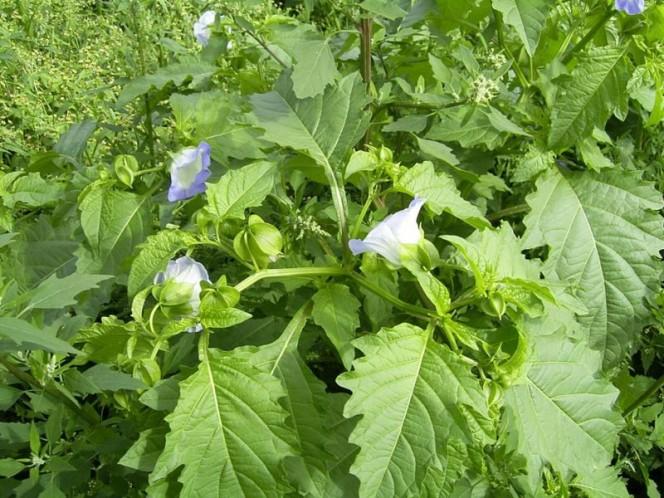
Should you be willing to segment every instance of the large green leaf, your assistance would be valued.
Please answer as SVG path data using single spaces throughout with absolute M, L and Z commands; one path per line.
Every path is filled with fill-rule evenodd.
M 285 50 L 294 60 L 293 69 L 291 75 L 294 93 L 297 98 L 302 99 L 313 97 L 322 93 L 328 85 L 333 83 L 338 74 L 333 54 L 327 39 L 311 25 L 301 24 L 297 25 L 278 25 L 273 28 L 275 32 L 275 43 Z
M 559 92 L 551 112 L 551 126 L 548 138 L 548 146 L 554 150 L 562 150 L 575 144 L 590 135 L 594 127 L 602 128 L 613 111 L 620 110 L 623 115 L 626 111 L 628 97 L 626 87 L 629 76 L 629 66 L 624 57 L 625 47 L 603 47 L 590 50 L 568 78 L 560 85 Z
M 15 350 L 43 350 L 58 353 L 78 353 L 79 351 L 72 347 L 69 343 L 38 329 L 30 323 L 18 318 L 10 317 L 0 317 L 0 338 L 7 338 L 16 344 Z
M 172 95 L 169 100 L 178 128 L 188 134 L 195 143 L 205 141 L 211 145 L 212 158 L 224 165 L 230 156 L 240 159 L 258 159 L 264 157 L 261 147 L 269 145 L 257 138 L 262 132 L 258 129 L 247 124 L 245 114 L 241 111 L 245 102 L 234 96 L 222 91 L 217 90 L 208 92 L 193 93 L 188 95 L 176 94 Z
M 360 303 L 355 296 L 351 294 L 347 286 L 340 284 L 329 284 L 319 290 L 313 297 L 314 304 L 313 317 L 316 324 L 322 327 L 328 337 L 337 350 L 345 368 L 350 369 L 354 356 L 354 348 L 351 342 L 355 337 L 355 331 L 360 326 L 359 313 Z
M 451 437 L 467 444 L 489 442 L 487 434 L 483 432 L 488 416 L 487 404 L 478 379 L 471 373 L 470 366 L 446 347 L 434 341 L 431 333 L 409 324 L 401 324 L 396 327 L 383 329 L 376 335 L 367 335 L 356 340 L 355 345 L 366 355 L 354 362 L 354 371 L 342 374 L 338 379 L 338 384 L 354 392 L 345 407 L 344 416 L 364 415 L 350 436 L 350 442 L 360 446 L 360 451 L 350 471 L 360 479 L 360 497 L 420 496 L 423 491 L 422 483 L 432 467 L 444 474 L 447 465 L 445 453 L 442 449 Z
M 505 404 L 504 429 L 508 435 L 508 446 L 525 456 L 532 485 L 536 485 L 545 464 L 549 464 L 559 471 L 571 470 L 582 475 L 589 475 L 610 465 L 623 419 L 613 407 L 619 391 L 606 379 L 601 376 L 601 355 L 589 349 L 585 340 L 572 339 L 566 335 L 567 330 L 548 317 L 539 321 L 527 321 L 524 326 L 531 337 L 532 351 L 523 374 L 505 393 Z M 559 317 L 566 312 L 558 309 L 550 309 L 549 313 Z
M 300 336 L 312 310 L 312 303 L 306 303 L 296 314 L 277 340 L 259 348 L 246 348 L 248 361 L 262 370 L 279 378 L 286 392 L 286 396 L 282 403 L 289 415 L 289 421 L 297 438 L 299 457 L 290 459 L 285 462 L 289 476 L 298 486 L 299 492 L 312 497 L 324 496 L 328 497 L 340 496 L 338 487 L 329 476 L 329 472 L 338 462 L 326 448 L 331 445 L 333 433 L 326 429 L 324 420 L 330 404 L 325 389 L 325 384 L 316 378 L 299 354 L 297 349 Z
M 260 126 L 265 129 L 265 139 L 285 147 L 289 147 L 307 154 L 320 164 L 331 168 L 338 165 L 352 147 L 359 141 L 367 127 L 370 119 L 370 114 L 364 109 L 369 101 L 358 73 L 352 73 L 330 87 L 321 95 L 305 100 L 298 100 L 293 92 L 288 78 L 282 77 L 277 83 L 273 92 L 251 96 L 251 101 Z
M 617 365 L 629 351 L 648 314 L 644 300 L 659 288 L 661 265 L 653 259 L 664 246 L 662 219 L 656 211 L 662 208 L 662 197 L 650 184 L 640 180 L 638 174 L 631 172 L 607 172 L 600 175 L 588 172 L 564 173 L 557 170 L 551 170 L 537 181 L 537 191 L 526 199 L 532 210 L 525 219 L 526 230 L 524 243 L 526 247 L 548 245 L 550 249 L 544 272 L 548 277 L 557 278 L 573 286 L 589 313 L 580 319 L 590 329 L 590 345 L 602 353 L 605 368 Z
M 525 48 L 529 55 L 533 55 L 539 42 L 541 32 L 544 26 L 547 14 L 553 3 L 549 0 L 492 0 L 493 8 L 502 13 L 504 22 L 515 29 Z
M 261 161 L 243 167 L 237 170 L 228 171 L 216 184 L 208 184 L 207 194 L 210 212 L 220 220 L 227 218 L 235 218 L 244 219 L 244 210 L 250 207 L 260 206 L 263 201 L 273 189 L 276 177 L 276 167 L 274 163 Z
M 153 89 L 160 90 L 170 83 L 180 87 L 186 82 L 191 81 L 192 85 L 196 86 L 209 79 L 216 71 L 216 66 L 203 62 L 198 61 L 196 62 L 178 63 L 163 67 L 154 73 L 142 76 L 131 81 L 124 86 L 118 98 L 117 104 L 121 106 L 125 105 L 134 99 L 148 92 Z
M 128 294 L 131 298 L 142 289 L 151 284 L 154 277 L 158 272 L 165 270 L 167 263 L 174 255 L 178 251 L 186 248 L 190 243 L 196 241 L 193 235 L 177 230 L 162 230 L 156 234 L 148 237 L 146 241 L 139 246 L 140 249 L 132 264 L 128 279 L 127 288 Z
M 281 498 L 288 491 L 281 466 L 283 458 L 294 453 L 289 442 L 291 436 L 285 425 L 286 413 L 277 401 L 285 394 L 278 379 L 260 370 L 238 355 L 217 350 L 209 350 L 209 358 L 201 362 L 197 372 L 180 384 L 180 397 L 176 408 L 166 419 L 170 427 L 164 450 L 160 456 L 150 477 L 150 482 L 154 483 L 165 478 L 178 467 L 184 466 L 178 477 L 183 486 L 180 496 L 184 498 L 261 497 Z
M 431 162 L 426 161 L 417 164 L 408 169 L 397 181 L 394 187 L 413 196 L 418 196 L 426 200 L 426 206 L 436 214 L 447 212 L 453 216 L 460 219 L 477 228 L 484 228 L 491 225 L 484 217 L 478 207 L 465 200 L 461 195 L 452 177 L 442 172 L 436 172 Z
M 140 196 L 132 193 L 112 190 L 104 186 L 96 186 L 85 195 L 79 206 L 81 226 L 90 246 L 90 256 L 87 261 L 88 266 L 79 270 L 106 272 L 113 274 L 132 253 L 135 247 L 145 240 L 151 229 L 150 200 L 148 196 Z

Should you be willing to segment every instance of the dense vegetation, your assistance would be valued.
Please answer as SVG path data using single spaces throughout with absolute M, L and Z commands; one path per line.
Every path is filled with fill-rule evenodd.
M 664 294 L 661 290 L 664 169 L 664 5 L 653 0 L 311 0 L 298 1 L 0 0 L 0 497 L 409 497 L 659 497 L 664 479 Z

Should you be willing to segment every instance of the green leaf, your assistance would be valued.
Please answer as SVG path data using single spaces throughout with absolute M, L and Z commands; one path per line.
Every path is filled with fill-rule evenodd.
M 180 390 L 178 383 L 182 380 L 181 375 L 176 375 L 159 381 L 151 388 L 146 391 L 140 396 L 139 401 L 154 410 L 159 411 L 173 411 L 177 405 Z
M 275 43 L 280 46 L 295 60 L 291 76 L 295 96 L 299 99 L 304 99 L 317 96 L 323 92 L 327 86 L 333 84 L 338 74 L 333 53 L 326 38 L 311 25 L 301 24 L 294 26 L 282 26 L 276 34 Z
M 477 207 L 464 199 L 459 192 L 453 179 L 448 175 L 442 172 L 436 172 L 431 162 L 426 161 L 417 164 L 408 169 L 398 180 L 395 185 L 397 189 L 413 196 L 418 196 L 426 200 L 426 206 L 437 215 L 446 212 L 477 228 L 482 228 L 491 226 Z
M 363 336 L 354 342 L 365 355 L 354 362 L 354 370 L 341 375 L 336 382 L 353 392 L 343 413 L 347 417 L 363 415 L 350 437 L 350 442 L 362 448 L 350 470 L 361 480 L 360 497 L 420 496 L 423 491 L 422 484 L 431 466 L 443 472 L 446 464 L 444 452 L 439 451 L 451 437 L 468 445 L 490 441 L 488 436 L 477 429 L 485 426 L 488 418 L 488 408 L 478 380 L 471 373 L 470 366 L 444 346 L 433 341 L 430 331 L 424 331 L 413 325 L 401 324 L 396 327 L 382 330 L 376 335 Z
M 537 321 L 526 321 L 525 327 L 531 339 L 532 351 L 523 374 L 505 393 L 505 410 L 503 425 L 509 436 L 507 449 L 515 449 L 527 459 L 529 474 L 532 482 L 537 482 L 545 465 L 549 464 L 562 473 L 569 469 L 585 476 L 610 465 L 618 438 L 618 433 L 623 424 L 622 418 L 613 407 L 619 391 L 600 375 L 601 358 L 598 353 L 589 349 L 586 342 L 568 338 L 565 328 L 553 323 L 556 314 L 565 313 L 554 308 L 548 311 L 554 316 Z
M 166 430 L 161 427 L 146 429 L 140 433 L 139 437 L 118 462 L 118 464 L 137 470 L 145 472 L 151 472 L 154 468 L 156 462 L 163 449 Z
M 8 338 L 16 344 L 16 350 L 43 350 L 58 353 L 71 353 L 75 354 L 80 352 L 68 343 L 58 338 L 38 329 L 31 324 L 23 320 L 12 317 L 0 317 L 0 337 Z
M 173 110 L 178 129 L 188 134 L 195 143 L 205 141 L 210 144 L 212 151 L 212 156 L 217 162 L 224 163 L 231 157 L 239 159 L 257 159 L 265 157 L 260 148 L 269 145 L 258 138 L 262 131 L 246 123 L 246 117 L 241 111 L 242 107 L 246 104 L 228 93 L 220 91 L 211 91 L 185 95 L 175 94 L 170 97 L 169 102 Z
M 113 277 L 106 275 L 90 275 L 74 273 L 63 278 L 52 275 L 35 289 L 29 293 L 29 301 L 23 312 L 33 309 L 60 309 L 77 303 L 76 296 L 82 292 L 99 287 L 98 283 Z
M 226 218 L 232 218 L 245 219 L 244 209 L 260 206 L 263 201 L 272 190 L 274 186 L 277 171 L 274 163 L 265 161 L 259 161 L 243 167 L 237 170 L 229 170 L 216 184 L 208 184 L 207 194 L 210 212 L 221 221 Z
M 2 194 L 2 203 L 9 208 L 13 208 L 18 203 L 33 207 L 38 207 L 50 205 L 61 200 L 64 195 L 66 187 L 64 183 L 57 181 L 44 179 L 37 173 L 28 173 L 30 174 L 20 176 L 7 186 L 6 191 L 0 191 Z
M 516 31 L 524 46 L 529 55 L 532 57 L 536 50 L 547 15 L 552 6 L 550 1 L 546 0 L 492 0 L 493 8 L 502 13 L 505 24 L 512 26 Z
M 145 94 L 153 89 L 161 90 L 171 82 L 176 86 L 181 86 L 190 80 L 192 86 L 195 87 L 207 80 L 216 72 L 216 66 L 203 62 L 189 62 L 187 63 L 176 63 L 159 69 L 156 73 L 147 75 L 134 79 L 124 86 L 118 98 L 117 105 L 123 106 L 140 96 Z
M 325 391 L 325 384 L 315 377 L 298 352 L 298 341 L 312 310 L 312 303 L 308 302 L 296 313 L 279 338 L 271 343 L 257 348 L 245 348 L 248 361 L 262 370 L 280 379 L 286 391 L 286 398 L 281 402 L 288 412 L 290 423 L 293 427 L 297 440 L 300 457 L 285 461 L 287 471 L 302 493 L 311 496 L 338 496 L 338 491 L 328 475 L 328 469 L 337 463 L 325 447 L 332 445 L 331 432 L 326 430 L 324 416 L 328 411 L 329 401 Z
M 9 409 L 18 399 L 22 395 L 22 391 L 19 390 L 7 385 L 0 385 L 0 411 L 5 411 Z
M 339 284 L 329 284 L 319 290 L 313 297 L 314 304 L 313 317 L 316 324 L 322 327 L 328 337 L 337 350 L 346 369 L 350 369 L 355 353 L 352 342 L 355 337 L 355 331 L 360 326 L 359 313 L 360 303 L 345 285 Z
M 406 16 L 407 12 L 400 7 L 397 3 L 390 0 L 364 0 L 359 6 L 369 12 L 387 18 L 385 19 L 394 20 Z
M 368 101 L 359 73 L 352 73 L 342 79 L 322 94 L 310 99 L 298 100 L 289 86 L 288 79 L 282 77 L 277 83 L 274 91 L 264 94 L 254 95 L 250 98 L 259 126 L 265 129 L 265 139 L 285 147 L 289 147 L 305 153 L 321 165 L 331 168 L 340 164 L 351 148 L 357 143 L 364 133 L 370 120 L 370 114 L 364 109 Z
M 155 275 L 159 272 L 165 270 L 168 262 L 177 252 L 186 248 L 196 240 L 191 234 L 177 230 L 163 230 L 148 237 L 145 242 L 138 246 L 139 252 L 133 262 L 129 273 L 127 285 L 127 292 L 130 298 L 137 294 L 139 291 L 151 285 Z
M 16 460 L 9 458 L 2 458 L 0 461 L 0 477 L 8 478 L 13 476 L 17 474 L 23 470 L 24 465 Z
M 628 95 L 625 89 L 629 78 L 629 67 L 624 57 L 627 44 L 623 47 L 604 47 L 591 49 L 574 70 L 571 75 L 560 84 L 559 92 L 551 112 L 551 126 L 548 138 L 548 145 L 552 150 L 560 151 L 575 144 L 590 135 L 594 127 L 602 128 L 611 114 L 617 110 L 626 111 Z
M 571 487 L 581 490 L 589 498 L 628 498 L 632 496 L 628 491 L 623 481 L 618 477 L 616 469 L 609 467 L 596 470 L 589 474 L 577 476 L 571 484 Z
M 115 191 L 102 186 L 96 186 L 86 194 L 79 206 L 81 213 L 81 226 L 89 244 L 93 261 L 87 264 L 92 267 L 84 269 L 107 272 L 114 275 L 124 261 L 132 254 L 135 247 L 144 241 L 151 229 L 152 221 L 149 207 L 150 199 L 147 195 L 141 196 L 127 192 Z
M 92 135 L 97 127 L 97 122 L 92 119 L 86 119 L 78 123 L 73 124 L 69 128 L 60 138 L 54 148 L 55 151 L 69 158 L 79 159 L 85 151 L 86 145 Z
M 83 372 L 83 376 L 85 380 L 91 383 L 94 389 L 88 392 L 95 393 L 105 391 L 134 390 L 146 387 L 142 382 L 128 374 L 112 369 L 109 365 L 103 364 L 98 364 Z
M 506 135 L 496 128 L 490 117 L 490 113 L 482 107 L 474 105 L 465 105 L 439 112 L 440 122 L 433 125 L 425 138 L 446 142 L 455 141 L 465 148 L 469 148 L 479 145 L 485 145 L 490 151 L 502 144 Z
M 599 175 L 588 172 L 580 173 L 565 173 L 552 170 L 537 181 L 537 191 L 526 199 L 532 210 L 524 220 L 527 229 L 524 238 L 525 247 L 549 245 L 549 255 L 544 268 L 545 275 L 571 284 L 589 312 L 579 320 L 590 329 L 590 345 L 602 354 L 605 368 L 610 368 L 618 364 L 630 350 L 648 316 L 645 300 L 659 289 L 661 266 L 655 259 L 664 245 L 664 234 L 661 217 L 656 211 L 662 208 L 662 197 L 649 183 L 643 182 L 635 172 L 609 171 Z
M 183 485 L 180 497 L 185 498 L 204 497 L 283 497 L 289 489 L 285 486 L 281 466 L 283 458 L 292 454 L 291 436 L 285 427 L 286 413 L 277 402 L 285 394 L 278 379 L 262 372 L 237 354 L 209 349 L 209 359 L 202 360 L 197 371 L 180 385 L 180 398 L 175 410 L 165 418 L 170 427 L 165 446 L 150 477 L 150 484 L 162 479 L 182 465 L 179 480 Z
M 252 317 L 252 315 L 242 310 L 234 308 L 217 309 L 206 309 L 203 305 L 201 308 L 200 317 L 202 325 L 207 328 L 228 328 L 244 322 Z
M 451 148 L 441 143 L 416 137 L 419 146 L 422 153 L 445 162 L 450 165 L 455 166 L 459 165 L 461 163 L 453 153 Z

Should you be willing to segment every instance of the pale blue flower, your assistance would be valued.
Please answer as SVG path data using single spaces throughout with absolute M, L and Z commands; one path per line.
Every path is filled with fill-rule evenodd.
M 620 11 L 622 11 L 630 15 L 641 14 L 645 9 L 645 4 L 644 0 L 615 0 L 615 8 Z
M 425 202 L 423 198 L 415 197 L 407 208 L 390 215 L 371 230 L 364 240 L 353 239 L 349 241 L 349 247 L 354 255 L 366 252 L 373 252 L 382 256 L 396 266 L 401 266 L 401 245 L 406 244 L 418 244 L 422 239 L 422 234 L 417 222 L 418 215 Z
M 211 26 L 215 23 L 216 15 L 215 11 L 205 11 L 194 24 L 193 31 L 194 35 L 199 43 L 204 46 L 208 44 L 211 33 Z
M 171 202 L 188 199 L 206 190 L 205 182 L 209 176 L 210 156 L 211 150 L 209 144 L 202 142 L 196 147 L 192 147 L 183 149 L 173 158 L 171 166 L 171 185 L 168 192 L 168 200 Z
M 157 274 L 154 279 L 154 284 L 158 285 L 169 281 L 185 285 L 190 286 L 191 290 L 191 294 L 188 303 L 194 315 L 198 313 L 200 306 L 201 281 L 210 282 L 208 273 L 204 266 L 199 262 L 187 256 L 184 256 L 174 260 L 169 261 L 167 265 L 166 270 Z M 202 330 L 201 324 L 198 324 L 188 329 L 189 332 L 197 332 Z

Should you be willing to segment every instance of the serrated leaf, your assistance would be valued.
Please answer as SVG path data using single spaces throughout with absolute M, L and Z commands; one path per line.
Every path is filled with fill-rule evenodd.
M 29 300 L 23 312 L 33 309 L 60 309 L 77 303 L 76 296 L 82 292 L 99 287 L 98 283 L 113 277 L 106 275 L 91 275 L 74 273 L 62 278 L 52 275 L 44 281 L 35 289 L 29 293 Z
M 537 191 L 526 199 L 532 210 L 524 220 L 527 229 L 524 238 L 525 247 L 548 245 L 550 249 L 544 269 L 545 276 L 559 279 L 574 286 L 576 293 L 588 310 L 589 314 L 579 319 L 590 331 L 590 346 L 601 352 L 606 369 L 617 365 L 629 351 L 648 315 L 644 300 L 659 288 L 661 268 L 655 259 L 664 245 L 664 233 L 661 216 L 657 212 L 662 206 L 661 195 L 648 183 L 641 181 L 637 173 L 613 171 L 599 175 L 588 172 L 568 173 L 552 170 L 537 181 Z
M 354 370 L 341 375 L 336 382 L 353 392 L 343 412 L 346 417 L 363 416 L 351 434 L 350 442 L 360 446 L 360 451 L 350 471 L 360 479 L 360 497 L 389 497 L 411 495 L 418 496 L 424 491 L 422 485 L 430 467 L 443 468 L 445 455 L 439 451 L 450 437 L 457 438 L 469 446 L 478 436 L 473 429 L 480 420 L 487 421 L 488 408 L 478 380 L 472 374 L 468 365 L 446 347 L 433 341 L 430 332 L 408 324 L 401 324 L 396 327 L 382 330 L 376 335 L 368 335 L 356 340 L 355 344 L 365 355 L 354 362 Z
M 265 139 L 285 147 L 289 147 L 305 153 L 321 165 L 332 167 L 338 165 L 348 152 L 360 140 L 368 125 L 371 115 L 363 109 L 369 101 L 358 73 L 352 73 L 325 91 L 324 94 L 305 100 L 297 100 L 287 78 L 283 76 L 277 83 L 274 91 L 264 94 L 254 95 L 250 98 L 259 126 L 265 129 Z
M 502 13 L 505 24 L 512 26 L 516 31 L 524 46 L 529 55 L 532 57 L 537 47 L 547 14 L 552 6 L 550 1 L 546 0 L 492 0 L 493 8 Z
M 58 353 L 80 353 L 74 348 L 68 343 L 58 338 L 38 329 L 31 324 L 18 318 L 10 317 L 0 317 L 0 337 L 4 337 L 12 341 L 16 344 L 16 351 L 25 350 L 43 350 Z
M 210 349 L 209 358 L 201 362 L 198 371 L 180 384 L 180 398 L 174 411 L 166 419 L 170 427 L 165 446 L 150 477 L 152 484 L 166 477 L 178 467 L 184 466 L 178 477 L 183 486 L 180 494 L 181 498 L 208 497 L 264 497 L 281 498 L 288 491 L 281 468 L 282 459 L 293 454 L 289 441 L 291 437 L 285 426 L 286 413 L 277 402 L 285 394 L 278 379 L 260 371 L 246 360 L 231 353 Z
M 289 420 L 296 435 L 301 458 L 289 459 L 285 462 L 287 471 L 298 487 L 300 493 L 310 496 L 338 496 L 338 489 L 331 481 L 328 475 L 328 468 L 336 463 L 325 447 L 331 443 L 329 431 L 325 431 L 324 416 L 327 411 L 329 403 L 325 390 L 325 384 L 316 378 L 299 354 L 297 349 L 300 336 L 312 311 L 312 303 L 308 302 L 298 310 L 277 340 L 259 348 L 246 348 L 248 361 L 264 371 L 279 378 L 286 391 L 286 396 L 282 402 L 289 415 Z
M 185 248 L 196 240 L 193 235 L 177 230 L 163 230 L 148 237 L 145 242 L 138 246 L 138 254 L 134 259 L 129 273 L 127 285 L 127 292 L 130 298 L 151 284 L 156 274 L 161 271 L 164 271 L 169 260 L 179 251 Z
M 340 284 L 329 284 L 319 290 L 313 297 L 314 304 L 313 317 L 316 324 L 322 327 L 328 337 L 337 350 L 345 368 L 350 369 L 354 356 L 354 348 L 351 341 L 355 338 L 355 331 L 360 326 L 359 313 L 360 304 L 355 296 L 351 294 L 347 286 Z
M 210 212 L 220 220 L 227 218 L 233 218 L 244 219 L 244 209 L 260 206 L 263 201 L 273 189 L 276 176 L 276 167 L 273 162 L 261 161 L 247 165 L 237 170 L 231 170 L 224 174 L 216 184 L 208 184 L 207 194 Z
M 505 136 L 492 124 L 488 111 L 477 105 L 465 105 L 439 112 L 440 122 L 433 125 L 425 138 L 444 142 L 455 141 L 465 148 L 469 148 L 479 145 L 484 145 L 490 150 L 497 148 L 504 140 Z
M 102 186 L 97 186 L 85 195 L 79 206 L 81 226 L 89 244 L 92 260 L 86 262 L 93 267 L 84 269 L 114 274 L 121 265 L 132 253 L 135 247 L 144 241 L 151 229 L 150 201 L 149 196 L 140 196 L 133 193 L 111 190 Z
M 198 62 L 178 63 L 163 67 L 153 74 L 142 76 L 131 81 L 124 86 L 118 98 L 117 105 L 123 106 L 140 96 L 145 94 L 153 89 L 160 90 L 164 88 L 167 84 L 172 83 L 177 86 L 181 86 L 187 81 L 191 81 L 192 86 L 197 86 L 212 76 L 216 70 L 216 66 L 203 62 Z
M 628 498 L 632 496 L 628 491 L 624 483 L 618 476 L 617 470 L 611 467 L 607 467 L 595 471 L 591 473 L 577 476 L 571 483 L 571 487 L 582 490 L 588 498 Z
M 460 219 L 477 228 L 482 228 L 491 226 L 477 207 L 464 199 L 459 192 L 453 179 L 448 175 L 442 172 L 436 172 L 431 162 L 427 161 L 417 164 L 408 169 L 398 180 L 395 186 L 398 190 L 405 192 L 413 196 L 418 196 L 426 200 L 426 206 L 439 216 L 443 212 L 447 212 L 453 216 Z
M 559 471 L 571 470 L 581 474 L 590 474 L 610 464 L 623 420 L 613 407 L 619 392 L 601 374 L 601 358 L 599 354 L 589 349 L 586 342 L 568 338 L 565 328 L 553 328 L 547 318 L 540 321 L 527 321 L 525 326 L 531 339 L 532 351 L 523 375 L 505 393 L 505 414 L 503 422 L 505 431 L 511 436 L 507 445 L 527 458 L 530 478 L 536 482 L 545 464 L 549 464 Z M 549 313 L 561 312 L 553 309 Z
M 243 323 L 252 317 L 252 315 L 242 310 L 234 308 L 216 309 L 206 309 L 202 306 L 201 308 L 200 319 L 203 326 L 207 328 L 228 328 Z
M 558 95 L 551 111 L 551 126 L 548 138 L 548 145 L 553 150 L 560 151 L 571 146 L 590 135 L 594 127 L 603 128 L 611 113 L 619 109 L 626 109 L 628 96 L 626 87 L 629 76 L 628 64 L 624 57 L 626 46 L 624 47 L 604 47 L 591 49 L 574 70 L 570 77 L 561 84 Z

